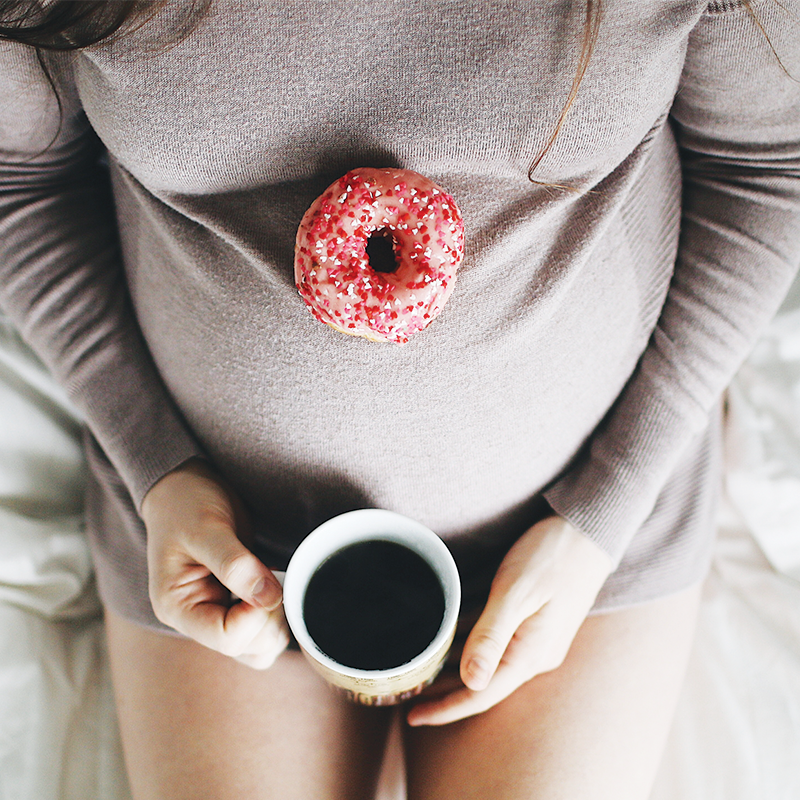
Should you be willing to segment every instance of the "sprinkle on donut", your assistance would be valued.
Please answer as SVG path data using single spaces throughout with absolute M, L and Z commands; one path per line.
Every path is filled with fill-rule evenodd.
M 453 198 L 430 180 L 410 170 L 362 168 L 347 173 L 318 197 L 305 214 L 298 229 L 295 252 L 295 280 L 299 293 L 316 319 L 342 332 L 380 342 L 406 343 L 410 337 L 424 329 L 442 309 L 453 290 L 463 251 L 464 234 L 462 216 Z M 367 248 L 370 238 L 383 236 L 390 244 L 396 264 L 371 263 Z

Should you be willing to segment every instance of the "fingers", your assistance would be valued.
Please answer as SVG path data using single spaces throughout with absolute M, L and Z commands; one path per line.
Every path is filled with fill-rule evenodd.
M 497 670 L 489 686 L 484 690 L 476 691 L 464 686 L 442 696 L 421 700 L 408 712 L 407 723 L 413 727 L 425 725 L 435 726 L 447 724 L 486 711 L 513 693 L 526 679 L 517 674 L 518 670 L 512 665 L 502 664 Z
M 222 642 L 226 636 L 231 637 L 242 627 L 246 631 L 235 635 L 237 639 L 247 638 L 246 626 L 258 626 L 257 620 L 266 620 L 269 612 L 281 605 L 282 589 L 277 579 L 261 561 L 241 544 L 230 526 L 221 522 L 207 522 L 190 535 L 182 535 L 169 546 L 152 546 L 150 565 L 150 592 L 153 608 L 159 620 L 215 649 L 223 651 L 223 646 L 210 644 L 211 637 Z M 232 606 L 231 593 L 244 602 Z
M 410 725 L 440 725 L 482 712 L 504 699 L 536 675 L 555 669 L 562 663 L 576 634 L 613 565 L 610 558 L 601 549 L 565 520 L 549 516 L 535 525 L 516 542 L 504 559 L 495 577 L 486 606 L 464 645 L 460 668 L 462 687 L 439 696 L 432 695 L 422 700 L 408 715 Z
M 235 656 L 236 660 L 254 669 L 263 670 L 268 669 L 289 644 L 290 638 L 289 629 L 284 615 L 280 609 L 270 614 L 268 622 L 253 640 L 249 648 L 239 656 Z
M 461 677 L 466 687 L 479 692 L 488 686 L 512 638 L 525 621 L 532 618 L 555 599 L 560 613 L 548 615 L 552 619 L 559 616 L 572 636 L 587 613 L 613 565 L 610 558 L 595 544 L 564 519 L 550 516 L 535 525 L 511 548 L 497 573 L 485 608 L 466 642 L 461 663 Z
M 190 617 L 188 624 L 189 635 L 197 641 L 254 669 L 263 670 L 269 668 L 286 648 L 290 639 L 288 626 L 283 610 L 279 608 L 271 612 L 240 602 L 226 609 L 218 605 L 207 605 L 205 620 L 198 616 Z
M 537 675 L 558 668 L 566 656 L 572 637 L 564 632 L 563 627 L 555 636 L 553 632 L 552 609 L 546 605 L 543 610 L 524 621 L 514 633 L 493 676 L 486 687 L 478 691 L 463 685 L 455 688 L 451 682 L 440 692 L 434 691 L 427 693 L 408 715 L 409 725 L 442 725 L 485 711 L 506 698 Z
M 500 609 L 498 613 L 491 613 L 487 605 L 487 609 L 476 624 L 465 645 L 461 663 L 461 679 L 468 688 L 475 691 L 481 691 L 488 686 L 517 627 L 510 615 Z
M 229 593 L 212 577 L 206 573 L 206 577 L 201 579 L 202 585 L 195 588 L 185 587 L 182 593 L 167 597 L 154 605 L 160 620 L 203 645 L 223 654 L 243 661 L 257 668 L 268 668 L 285 648 L 289 639 L 281 607 L 271 610 L 242 601 L 231 603 Z
M 535 629 L 541 626 L 538 614 L 519 622 L 520 611 L 504 602 L 505 596 L 497 592 L 494 598 L 490 597 L 484 612 L 476 623 L 464 647 L 460 668 L 460 681 L 455 675 L 447 676 L 443 682 L 438 679 L 409 712 L 407 719 L 409 726 L 442 725 L 485 711 L 507 697 L 539 671 L 532 653 L 537 640 Z
M 187 544 L 187 553 L 210 570 L 223 586 L 250 605 L 270 610 L 277 608 L 282 601 L 282 588 L 276 577 L 262 562 L 241 543 L 232 529 L 225 525 L 220 525 L 215 531 L 205 531 L 203 535 L 192 538 Z
M 539 611 L 539 604 L 534 596 L 520 597 L 521 592 L 514 587 L 508 588 L 496 583 L 492 588 L 485 608 L 468 637 L 463 649 L 461 661 L 461 678 L 466 687 L 474 691 L 484 690 L 490 683 L 512 639 L 525 619 Z
M 150 598 L 155 614 L 160 621 L 202 644 L 226 655 L 245 660 L 260 668 L 268 667 L 285 647 L 288 640 L 281 608 L 282 590 L 277 578 L 239 539 L 239 533 L 247 523 L 243 507 L 205 464 L 188 463 L 162 478 L 150 491 L 142 508 L 147 531 Z
M 263 628 L 269 624 L 270 612 L 244 603 L 235 603 L 229 607 L 215 602 L 202 602 L 195 605 L 186 605 L 181 608 L 173 624 L 176 629 L 206 646 L 228 656 L 237 657 L 246 652 Z

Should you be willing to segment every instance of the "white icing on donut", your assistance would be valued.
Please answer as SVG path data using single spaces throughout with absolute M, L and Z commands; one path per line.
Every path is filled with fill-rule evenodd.
M 300 294 L 318 320 L 342 332 L 376 341 L 403 343 L 427 326 L 443 308 L 454 287 L 457 269 L 462 259 L 464 235 L 461 214 L 452 197 L 430 180 L 410 170 L 361 168 L 349 172 L 330 186 L 311 206 L 305 214 L 298 229 L 295 252 L 295 281 Z M 390 236 L 397 266 L 392 272 L 376 271 L 370 263 L 366 248 L 369 238 L 376 234 Z

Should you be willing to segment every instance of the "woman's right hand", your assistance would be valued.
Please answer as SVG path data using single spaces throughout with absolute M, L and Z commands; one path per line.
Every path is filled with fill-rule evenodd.
M 248 531 L 248 522 L 242 505 L 203 461 L 192 459 L 161 478 L 147 493 L 142 504 L 142 516 L 146 526 L 150 598 L 156 617 L 165 624 L 202 644 L 257 669 L 267 669 L 287 646 L 289 635 L 282 607 L 282 589 L 274 575 L 238 538 Z

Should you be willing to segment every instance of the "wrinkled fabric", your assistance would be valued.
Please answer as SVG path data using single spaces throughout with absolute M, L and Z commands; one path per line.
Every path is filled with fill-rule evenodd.
M 726 435 L 727 461 L 726 485 L 733 503 L 774 568 L 788 577 L 800 582 L 800 441 L 800 282 L 796 282 L 783 306 L 739 372 L 728 394 L 728 413 L 731 421 Z

